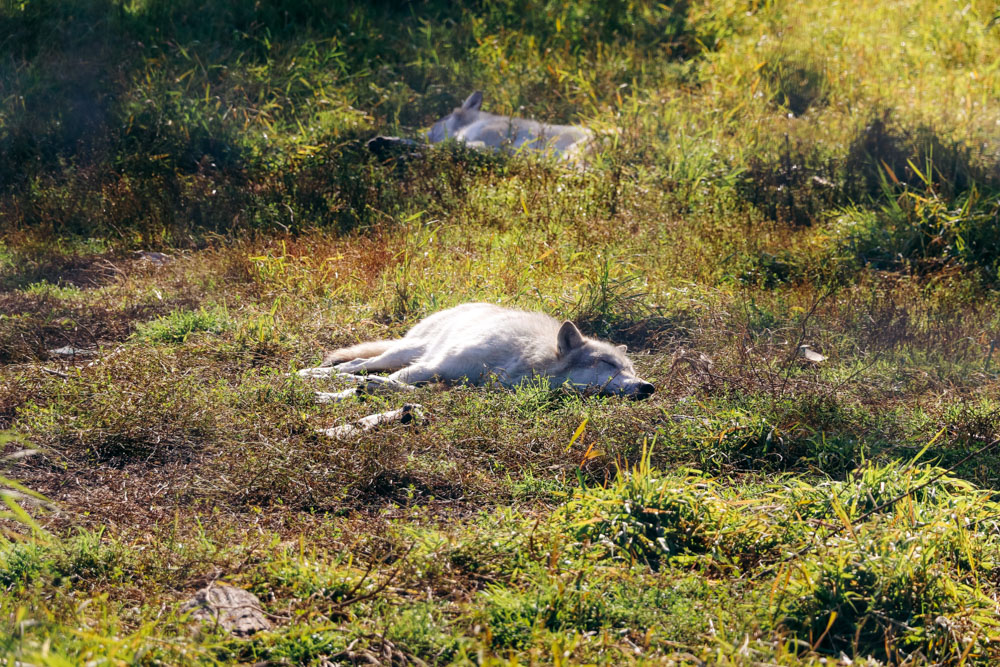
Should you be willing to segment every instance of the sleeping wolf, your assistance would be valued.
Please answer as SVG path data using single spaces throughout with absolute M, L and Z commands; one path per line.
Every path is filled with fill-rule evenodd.
M 572 125 L 551 125 L 516 117 L 495 115 L 480 110 L 483 99 L 483 93 L 477 90 L 467 98 L 462 106 L 437 122 L 428 132 L 428 140 L 433 144 L 452 137 L 471 146 L 480 146 L 496 148 L 514 152 L 524 149 L 542 152 L 548 151 L 567 160 L 576 160 L 581 158 L 593 140 L 594 135 L 588 128 Z
M 480 385 L 495 377 L 503 386 L 514 387 L 526 379 L 543 378 L 554 388 L 565 385 L 583 392 L 647 399 L 654 391 L 653 385 L 639 378 L 626 354 L 626 346 L 607 343 L 584 336 L 571 321 L 561 323 L 542 313 L 513 310 L 486 303 L 470 303 L 439 312 L 419 322 L 401 339 L 363 343 L 328 353 L 321 368 L 303 369 L 299 374 L 305 377 L 345 376 L 359 380 L 354 374 L 358 372 L 392 372 L 387 378 L 367 378 L 398 389 L 412 389 L 412 385 L 434 381 Z

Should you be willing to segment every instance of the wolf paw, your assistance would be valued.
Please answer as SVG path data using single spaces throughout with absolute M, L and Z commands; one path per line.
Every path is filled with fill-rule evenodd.
M 335 365 L 333 368 L 340 372 L 352 373 L 359 370 L 363 370 L 368 359 L 363 358 L 360 358 L 345 362 Z

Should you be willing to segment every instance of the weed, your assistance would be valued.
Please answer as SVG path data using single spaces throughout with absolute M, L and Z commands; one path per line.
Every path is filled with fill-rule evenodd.
M 43 545 L 37 542 L 13 542 L 4 545 L 3 564 L 0 568 L 0 583 L 15 590 L 30 585 L 36 581 L 55 586 L 66 585 L 66 580 L 84 588 L 98 587 L 110 581 L 121 581 L 130 567 L 132 559 L 119 542 L 102 539 L 103 530 L 83 531 L 61 543 Z
M 649 315 L 649 308 L 642 302 L 646 295 L 642 291 L 642 277 L 634 274 L 616 277 L 612 274 L 617 272 L 613 267 L 618 264 L 608 257 L 604 257 L 600 267 L 590 278 L 575 309 L 574 320 L 592 326 L 600 336 L 606 336 L 613 330 L 625 327 Z
M 5 545 L 2 555 L 2 566 L 0 566 L 0 583 L 8 590 L 21 588 L 30 584 L 39 577 L 45 569 L 44 551 L 36 544 L 28 542 L 12 542 Z
M 620 555 L 654 565 L 673 556 L 705 553 L 709 550 L 710 534 L 715 530 L 718 521 L 714 504 L 717 500 L 708 481 L 700 485 L 684 480 L 664 476 L 650 466 L 650 450 L 646 449 L 635 469 L 620 471 L 613 483 L 605 488 L 593 488 L 580 491 L 567 511 L 580 517 L 574 525 L 578 539 L 587 540 L 607 548 L 611 556 Z
M 150 322 L 141 324 L 134 334 L 137 340 L 152 343 L 184 343 L 192 333 L 202 332 L 220 334 L 232 327 L 228 313 L 225 309 L 218 307 L 210 309 L 203 307 L 193 311 L 176 311 Z
M 826 73 L 821 66 L 804 60 L 799 56 L 793 54 L 779 53 L 769 60 L 762 69 L 762 75 L 769 83 L 773 91 L 773 103 L 783 107 L 796 116 L 801 116 L 811 108 L 824 104 L 827 96 Z

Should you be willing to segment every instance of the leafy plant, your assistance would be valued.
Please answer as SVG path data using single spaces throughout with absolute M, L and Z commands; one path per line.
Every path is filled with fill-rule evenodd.
M 616 478 L 606 487 L 584 488 L 577 492 L 564 511 L 574 518 L 572 525 L 576 539 L 588 541 L 607 549 L 609 555 L 645 562 L 654 567 L 673 557 L 708 553 L 712 546 L 714 533 L 719 529 L 720 500 L 709 480 L 663 474 L 650 465 L 651 448 L 644 445 L 641 458 L 634 468 L 619 469 Z

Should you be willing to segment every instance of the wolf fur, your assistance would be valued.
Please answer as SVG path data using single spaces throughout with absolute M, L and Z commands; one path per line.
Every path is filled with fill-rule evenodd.
M 593 131 L 580 126 L 543 124 L 529 119 L 491 114 L 480 110 L 483 99 L 483 93 L 477 90 L 467 98 L 462 106 L 433 125 L 427 136 L 430 143 L 437 143 L 452 138 L 472 146 L 489 147 L 515 152 L 525 149 L 542 152 L 548 152 L 568 160 L 576 160 L 582 157 L 591 144 L 594 137 Z
M 412 389 L 412 385 L 434 381 L 480 385 L 494 378 L 503 385 L 513 387 L 528 379 L 543 378 L 553 387 L 568 386 L 583 392 L 646 398 L 654 392 L 654 386 L 638 377 L 623 345 L 615 345 L 584 336 L 571 321 L 561 323 L 546 314 L 508 309 L 486 303 L 471 303 L 438 312 L 419 322 L 401 339 L 363 343 L 329 352 L 320 368 L 304 369 L 299 373 L 305 377 L 344 376 L 358 383 L 366 381 L 356 373 L 391 372 L 386 378 L 367 378 L 370 388 L 390 386 L 401 389 Z

